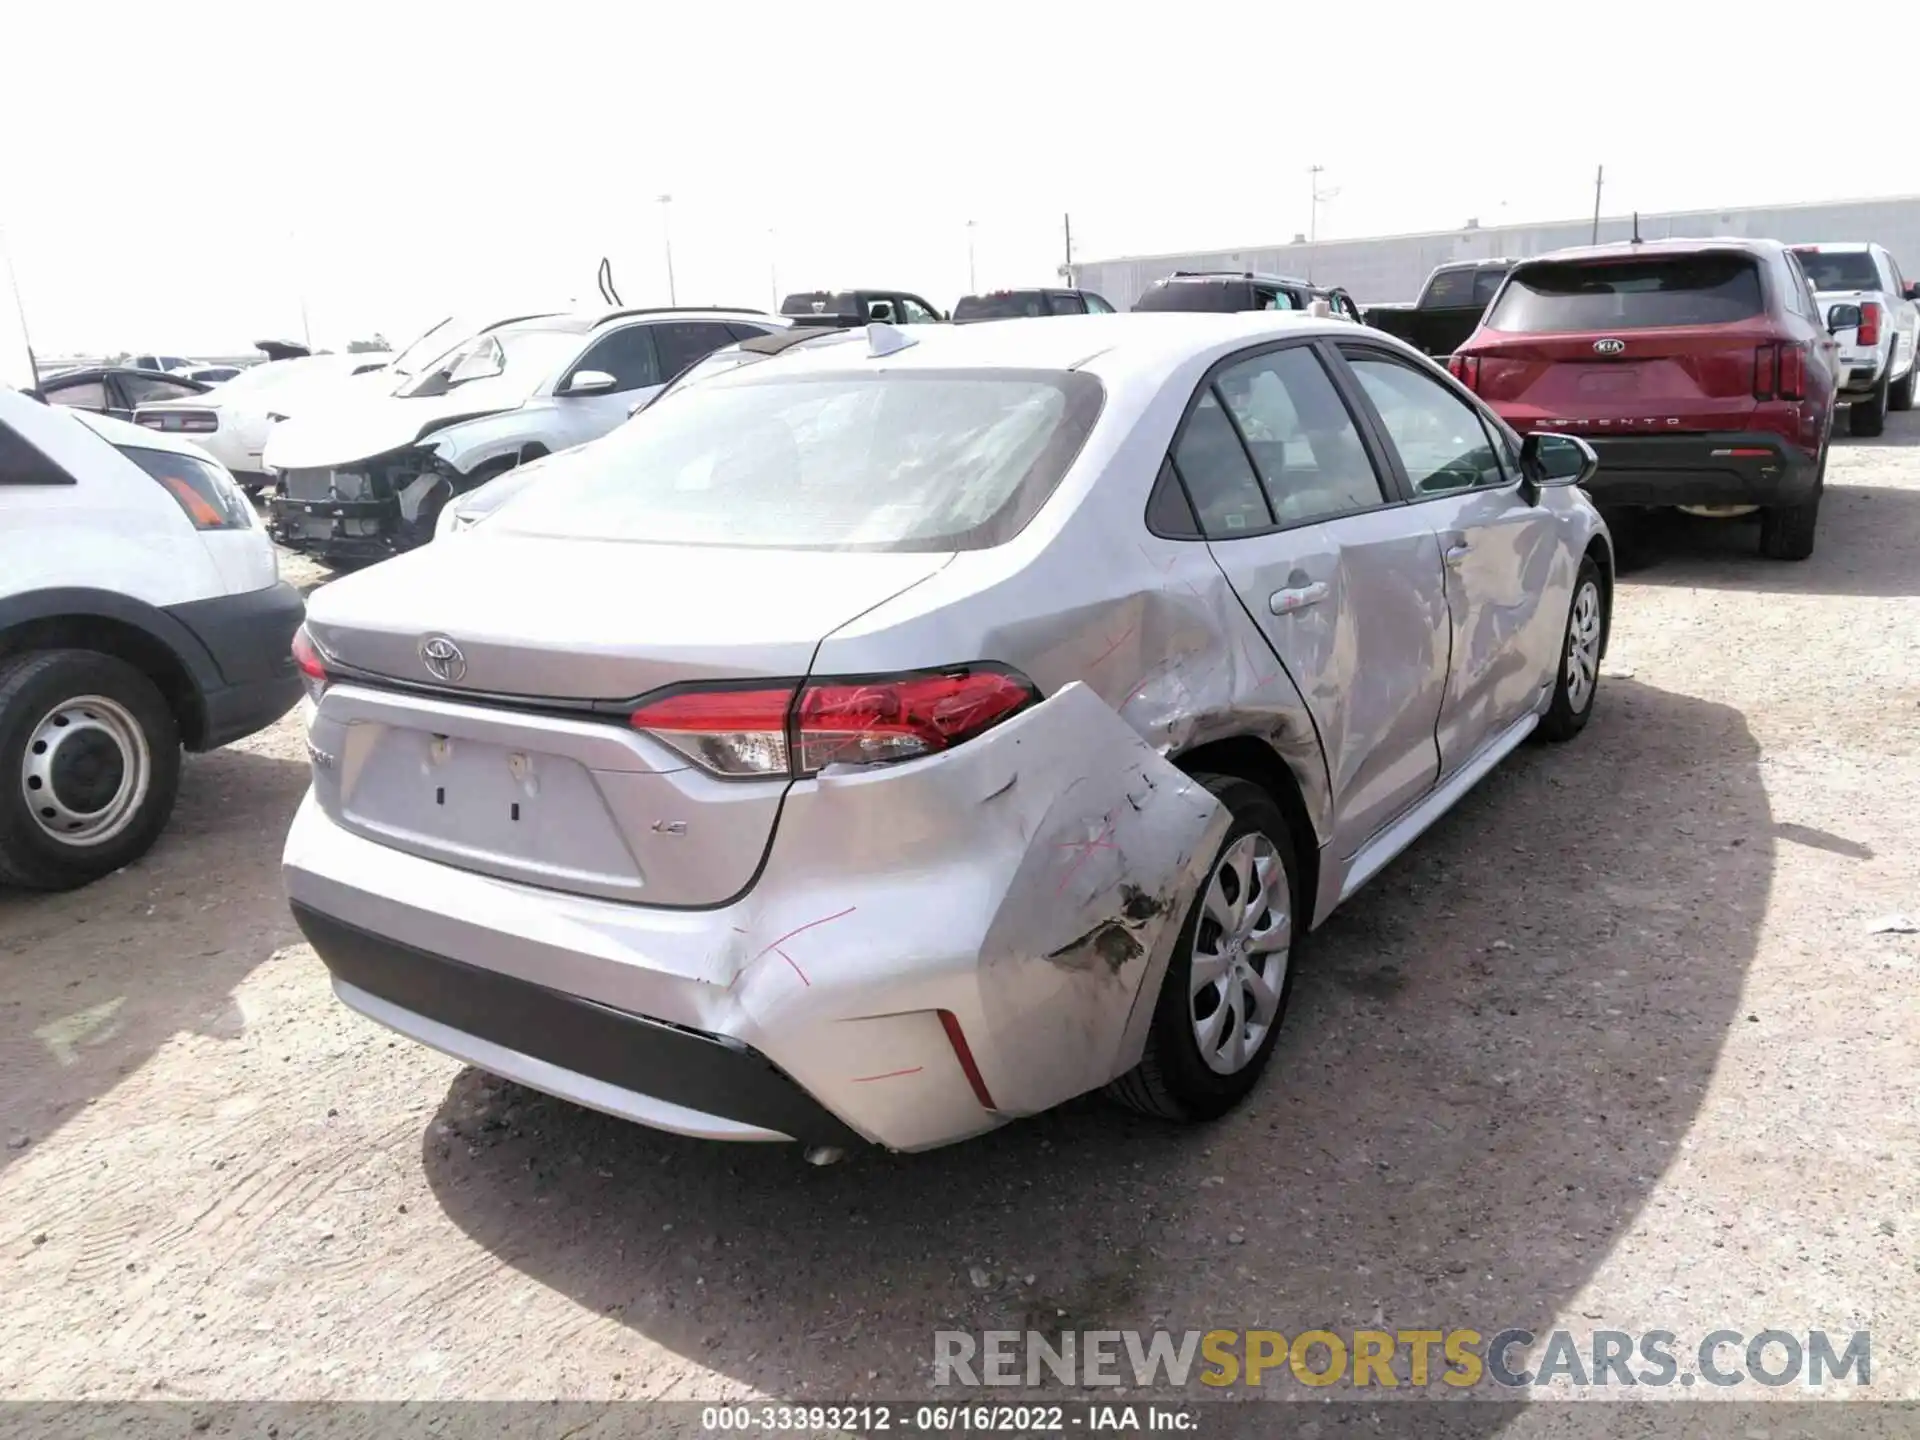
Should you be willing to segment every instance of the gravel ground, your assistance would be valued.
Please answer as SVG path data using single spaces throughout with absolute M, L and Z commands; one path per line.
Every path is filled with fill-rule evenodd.
M 1885 442 L 1836 445 L 1817 556 L 1800 566 L 1758 560 L 1751 526 L 1685 522 L 1661 528 L 1622 592 L 1597 718 L 1573 746 L 1524 749 L 1313 939 L 1274 1066 L 1251 1104 L 1212 1129 L 1168 1130 L 1086 1101 L 958 1148 L 919 1157 L 862 1156 L 816 1171 L 787 1148 L 723 1148 L 650 1133 L 496 1082 L 383 1032 L 334 1004 L 280 897 L 278 845 L 307 779 L 293 722 L 190 763 L 172 830 L 147 860 L 79 894 L 0 897 L 0 1374 L 0 1397 L 909 1397 L 927 1389 L 934 1328 L 1456 1327 L 1873 1330 L 1873 1393 L 1920 1397 L 1920 1136 L 1916 1132 L 1919 936 L 1870 933 L 1878 916 L 1920 913 L 1912 798 L 1920 792 L 1920 416 L 1894 416 Z

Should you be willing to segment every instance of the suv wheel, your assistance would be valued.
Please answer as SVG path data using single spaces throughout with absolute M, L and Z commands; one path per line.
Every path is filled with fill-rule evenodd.
M 1854 399 L 1849 405 L 1849 434 L 1858 437 L 1875 437 L 1882 434 L 1889 405 L 1889 384 L 1884 378 L 1869 396 Z
M 1157 1118 L 1203 1122 L 1224 1115 L 1253 1089 L 1270 1058 L 1287 1009 L 1292 980 L 1299 879 L 1290 827 L 1268 793 L 1251 783 L 1234 777 L 1195 775 L 1232 814 L 1232 823 L 1183 923 L 1158 996 L 1144 1055 L 1137 1068 L 1113 1082 L 1108 1093 L 1130 1108 Z
M 1913 406 L 1916 390 L 1916 380 L 1920 378 L 1920 345 L 1917 345 L 1915 358 L 1907 374 L 1898 384 L 1891 387 L 1888 398 L 1888 408 L 1893 411 L 1902 412 L 1909 411 Z
M 85 650 L 34 651 L 0 663 L 0 882 L 41 890 L 74 889 L 124 866 L 148 850 L 167 823 L 177 792 L 181 760 L 177 725 L 164 697 L 144 674 L 112 656 Z
M 1808 559 L 1814 551 L 1819 508 L 1824 489 L 1824 476 L 1828 455 L 1828 445 L 1822 445 L 1813 492 L 1807 500 L 1797 505 L 1770 507 L 1762 510 L 1759 548 L 1762 556 L 1769 559 L 1795 561 Z

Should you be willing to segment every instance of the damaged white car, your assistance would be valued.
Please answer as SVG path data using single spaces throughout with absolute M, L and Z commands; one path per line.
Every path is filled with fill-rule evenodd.
M 409 1037 L 531 1087 L 665 1130 L 718 1139 L 803 1142 L 820 1160 L 859 1142 L 912 1151 L 955 1141 L 1102 1086 L 1156 1116 L 1219 1116 L 1253 1088 L 1284 1021 L 1297 943 L 1525 738 L 1569 739 L 1593 713 L 1614 568 L 1607 530 L 1579 488 L 1595 461 L 1575 436 L 1519 436 L 1422 355 L 1344 322 L 1259 312 L 1093 316 L 861 333 L 865 343 L 797 347 L 692 384 L 599 443 L 544 461 L 542 480 L 466 534 L 318 590 L 294 650 L 309 687 L 312 782 L 282 860 L 293 911 L 346 1004 Z
M 427 542 L 445 503 L 524 462 L 595 439 L 624 422 L 636 403 L 717 347 L 783 328 L 787 322 L 758 312 L 674 308 L 534 316 L 481 331 L 388 391 L 360 390 L 335 404 L 280 420 L 268 434 L 262 462 L 277 491 L 269 507 L 269 530 L 280 544 L 334 563 L 371 562 Z

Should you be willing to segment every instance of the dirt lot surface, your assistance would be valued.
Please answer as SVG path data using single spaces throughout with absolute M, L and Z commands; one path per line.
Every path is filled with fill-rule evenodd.
M 1872 932 L 1881 916 L 1920 916 L 1920 416 L 1894 416 L 1885 442 L 1836 445 L 1817 555 L 1797 566 L 1759 560 L 1752 526 L 1690 521 L 1661 529 L 1648 564 L 1624 579 L 1596 720 L 1572 746 L 1524 749 L 1312 940 L 1275 1064 L 1251 1104 L 1211 1129 L 1168 1130 L 1091 1101 L 925 1157 L 866 1155 L 816 1171 L 789 1148 L 726 1148 L 654 1134 L 499 1083 L 388 1034 L 342 1009 L 288 917 L 276 869 L 281 839 L 307 779 L 294 722 L 189 764 L 174 826 L 148 860 L 85 891 L 55 898 L 0 893 L 0 1397 L 911 1397 L 927 1390 L 934 1328 L 1525 1327 L 1873 1331 L 1873 1392 L 1920 1397 L 1919 935 Z

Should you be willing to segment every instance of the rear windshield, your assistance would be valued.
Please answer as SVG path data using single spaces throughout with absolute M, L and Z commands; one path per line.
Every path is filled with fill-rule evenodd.
M 998 318 L 1038 317 L 1050 314 L 1041 291 L 1027 291 L 965 296 L 958 301 L 953 312 L 954 321 Z
M 1636 259 L 1531 264 L 1518 268 L 1485 324 L 1495 330 L 1512 333 L 1556 333 L 1732 323 L 1763 313 L 1763 300 L 1756 264 L 1748 257 L 1730 253 Z
M 1100 410 L 1103 393 L 1097 378 L 1083 372 L 1012 370 L 920 371 L 765 376 L 751 365 L 685 390 L 671 404 L 651 406 L 600 443 L 577 452 L 572 466 L 551 468 L 543 484 L 491 524 L 498 531 L 660 543 L 802 549 L 922 551 L 987 548 L 1011 538 L 1032 518 L 1077 455 Z
M 1796 249 L 1795 253 L 1815 292 L 1858 290 L 1877 290 L 1882 286 L 1875 263 L 1870 253 L 1862 251 L 1843 252 Z
M 790 294 L 781 302 L 780 315 L 793 316 L 815 314 L 853 316 L 861 316 L 858 296 L 851 292 L 830 292 L 816 291 Z
M 1183 280 L 1159 284 L 1149 288 L 1133 305 L 1134 311 L 1160 311 L 1230 313 L 1262 309 L 1293 309 L 1293 302 L 1288 294 L 1261 287 L 1257 291 L 1254 283 L 1241 279 L 1195 281 Z

